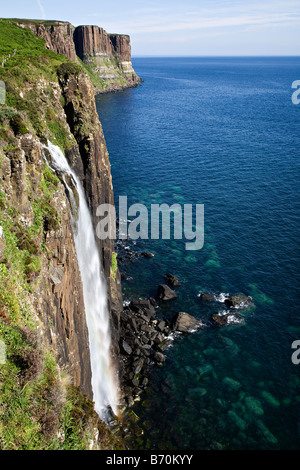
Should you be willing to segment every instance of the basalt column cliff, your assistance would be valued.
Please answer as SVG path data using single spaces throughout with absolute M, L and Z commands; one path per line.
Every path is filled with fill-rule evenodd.
M 103 29 L 96 26 L 79 26 L 75 29 L 74 36 L 74 40 L 77 54 L 84 63 L 92 68 L 95 74 L 103 83 L 106 89 L 115 90 L 122 88 L 137 86 L 141 81 L 133 69 L 131 61 L 131 52 L 130 37 L 127 35 L 109 34 Z
M 96 93 L 102 93 L 120 90 L 132 87 L 136 87 L 142 80 L 135 72 L 132 66 L 131 59 L 131 49 L 130 38 L 128 35 L 116 34 L 109 34 L 102 28 L 98 26 L 89 26 L 87 25 L 75 27 L 68 22 L 56 21 L 45 21 L 41 22 L 32 20 L 15 20 L 19 22 L 20 26 L 29 28 L 38 36 L 45 39 L 47 48 L 65 56 L 74 61 L 82 61 L 88 71 Z

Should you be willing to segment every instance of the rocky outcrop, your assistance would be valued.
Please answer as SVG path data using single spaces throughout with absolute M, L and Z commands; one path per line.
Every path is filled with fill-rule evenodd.
M 235 296 L 231 296 L 225 299 L 225 305 L 231 308 L 244 308 L 248 306 L 252 303 L 252 297 L 243 295 L 233 295 Z
M 77 55 L 84 61 L 93 63 L 93 58 L 98 56 L 111 57 L 113 51 L 112 44 L 109 36 L 104 29 L 98 26 L 92 25 L 94 26 L 79 26 L 75 29 L 74 36 L 74 41 L 76 48 Z
M 51 50 L 60 54 L 64 55 L 71 60 L 76 61 L 76 54 L 75 45 L 73 39 L 73 34 L 75 29 L 73 25 L 68 22 L 58 21 L 45 21 L 23 20 L 17 20 L 20 26 L 29 28 L 39 37 L 43 38 L 46 42 L 46 47 Z
M 104 93 L 121 90 L 126 88 L 135 87 L 142 81 L 137 75 L 132 67 L 131 58 L 131 51 L 130 36 L 117 34 L 109 34 L 101 27 L 94 25 L 86 25 L 75 27 L 70 23 L 61 21 L 31 20 L 21 20 L 17 19 L 15 20 L 22 28 L 28 28 L 38 36 L 44 39 L 46 44 L 46 48 L 53 51 L 64 55 L 69 59 L 73 61 L 77 61 L 77 55 L 88 68 L 96 93 Z
M 128 35 L 108 34 L 104 29 L 97 26 L 79 26 L 75 29 L 74 36 L 74 41 L 77 54 L 83 62 L 91 68 L 96 77 L 103 81 L 102 87 L 97 87 L 96 91 L 97 93 L 137 86 L 142 80 L 136 74 L 132 66 L 131 59 L 131 51 L 130 38 Z
M 161 301 L 165 301 L 170 300 L 177 298 L 177 296 L 176 292 L 171 289 L 168 285 L 164 284 L 160 284 L 158 287 L 157 295 L 157 299 Z
M 177 287 L 181 286 L 181 283 L 178 278 L 174 275 L 170 273 L 166 273 L 164 277 L 167 283 L 173 287 Z
M 178 312 L 173 319 L 173 329 L 178 332 L 185 333 L 191 332 L 201 327 L 202 323 L 194 317 L 184 312 Z
M 156 365 L 160 365 L 166 360 L 165 351 L 173 340 L 169 336 L 172 331 L 170 321 L 156 318 L 155 299 L 148 300 L 136 300 L 131 302 L 123 311 L 121 315 L 121 327 L 122 337 L 120 340 L 120 362 L 122 366 L 120 372 L 120 378 L 127 405 L 131 406 L 134 402 L 148 385 L 148 375 L 149 367 Z
M 244 322 L 243 318 L 240 314 L 236 313 L 228 312 L 224 311 L 226 312 L 220 312 L 213 314 L 211 318 L 214 324 L 219 327 L 224 327 L 224 326 L 240 324 Z

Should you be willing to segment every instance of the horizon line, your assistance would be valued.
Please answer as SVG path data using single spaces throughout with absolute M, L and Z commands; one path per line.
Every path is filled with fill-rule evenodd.
M 231 54 L 225 55 L 219 55 L 215 54 L 211 55 L 160 55 L 144 54 L 146 55 L 139 54 L 135 54 L 137 55 L 132 55 L 132 59 L 137 58 L 286 58 L 284 57 L 291 58 L 300 58 L 300 55 L 269 55 L 256 55 L 252 54 L 246 55 L 229 55 Z

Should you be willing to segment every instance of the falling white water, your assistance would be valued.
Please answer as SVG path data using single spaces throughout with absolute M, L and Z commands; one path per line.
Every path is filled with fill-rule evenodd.
M 72 224 L 79 267 L 82 280 L 86 319 L 89 335 L 93 398 L 96 410 L 101 419 L 107 420 L 109 406 L 116 415 L 118 411 L 118 389 L 117 382 L 111 361 L 111 338 L 106 287 L 101 275 L 101 266 L 99 254 L 95 238 L 93 224 L 82 186 L 76 175 L 71 169 L 60 148 L 48 142 L 46 149 L 50 152 L 51 160 L 47 164 L 61 175 L 68 192 L 72 215 Z

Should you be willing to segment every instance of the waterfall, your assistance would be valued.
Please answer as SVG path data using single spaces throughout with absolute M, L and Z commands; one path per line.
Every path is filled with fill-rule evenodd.
M 79 268 L 82 280 L 85 310 L 89 339 L 92 379 L 93 398 L 95 405 L 95 409 L 101 419 L 107 421 L 109 406 L 114 413 L 118 415 L 118 389 L 117 382 L 111 361 L 111 340 L 109 314 L 107 306 L 107 297 L 106 286 L 101 274 L 101 264 L 91 216 L 82 186 L 76 175 L 71 169 L 60 148 L 48 141 L 47 149 L 51 157 L 51 161 L 46 160 L 51 169 L 57 172 L 64 183 L 67 192 L 72 214 L 72 225 Z

